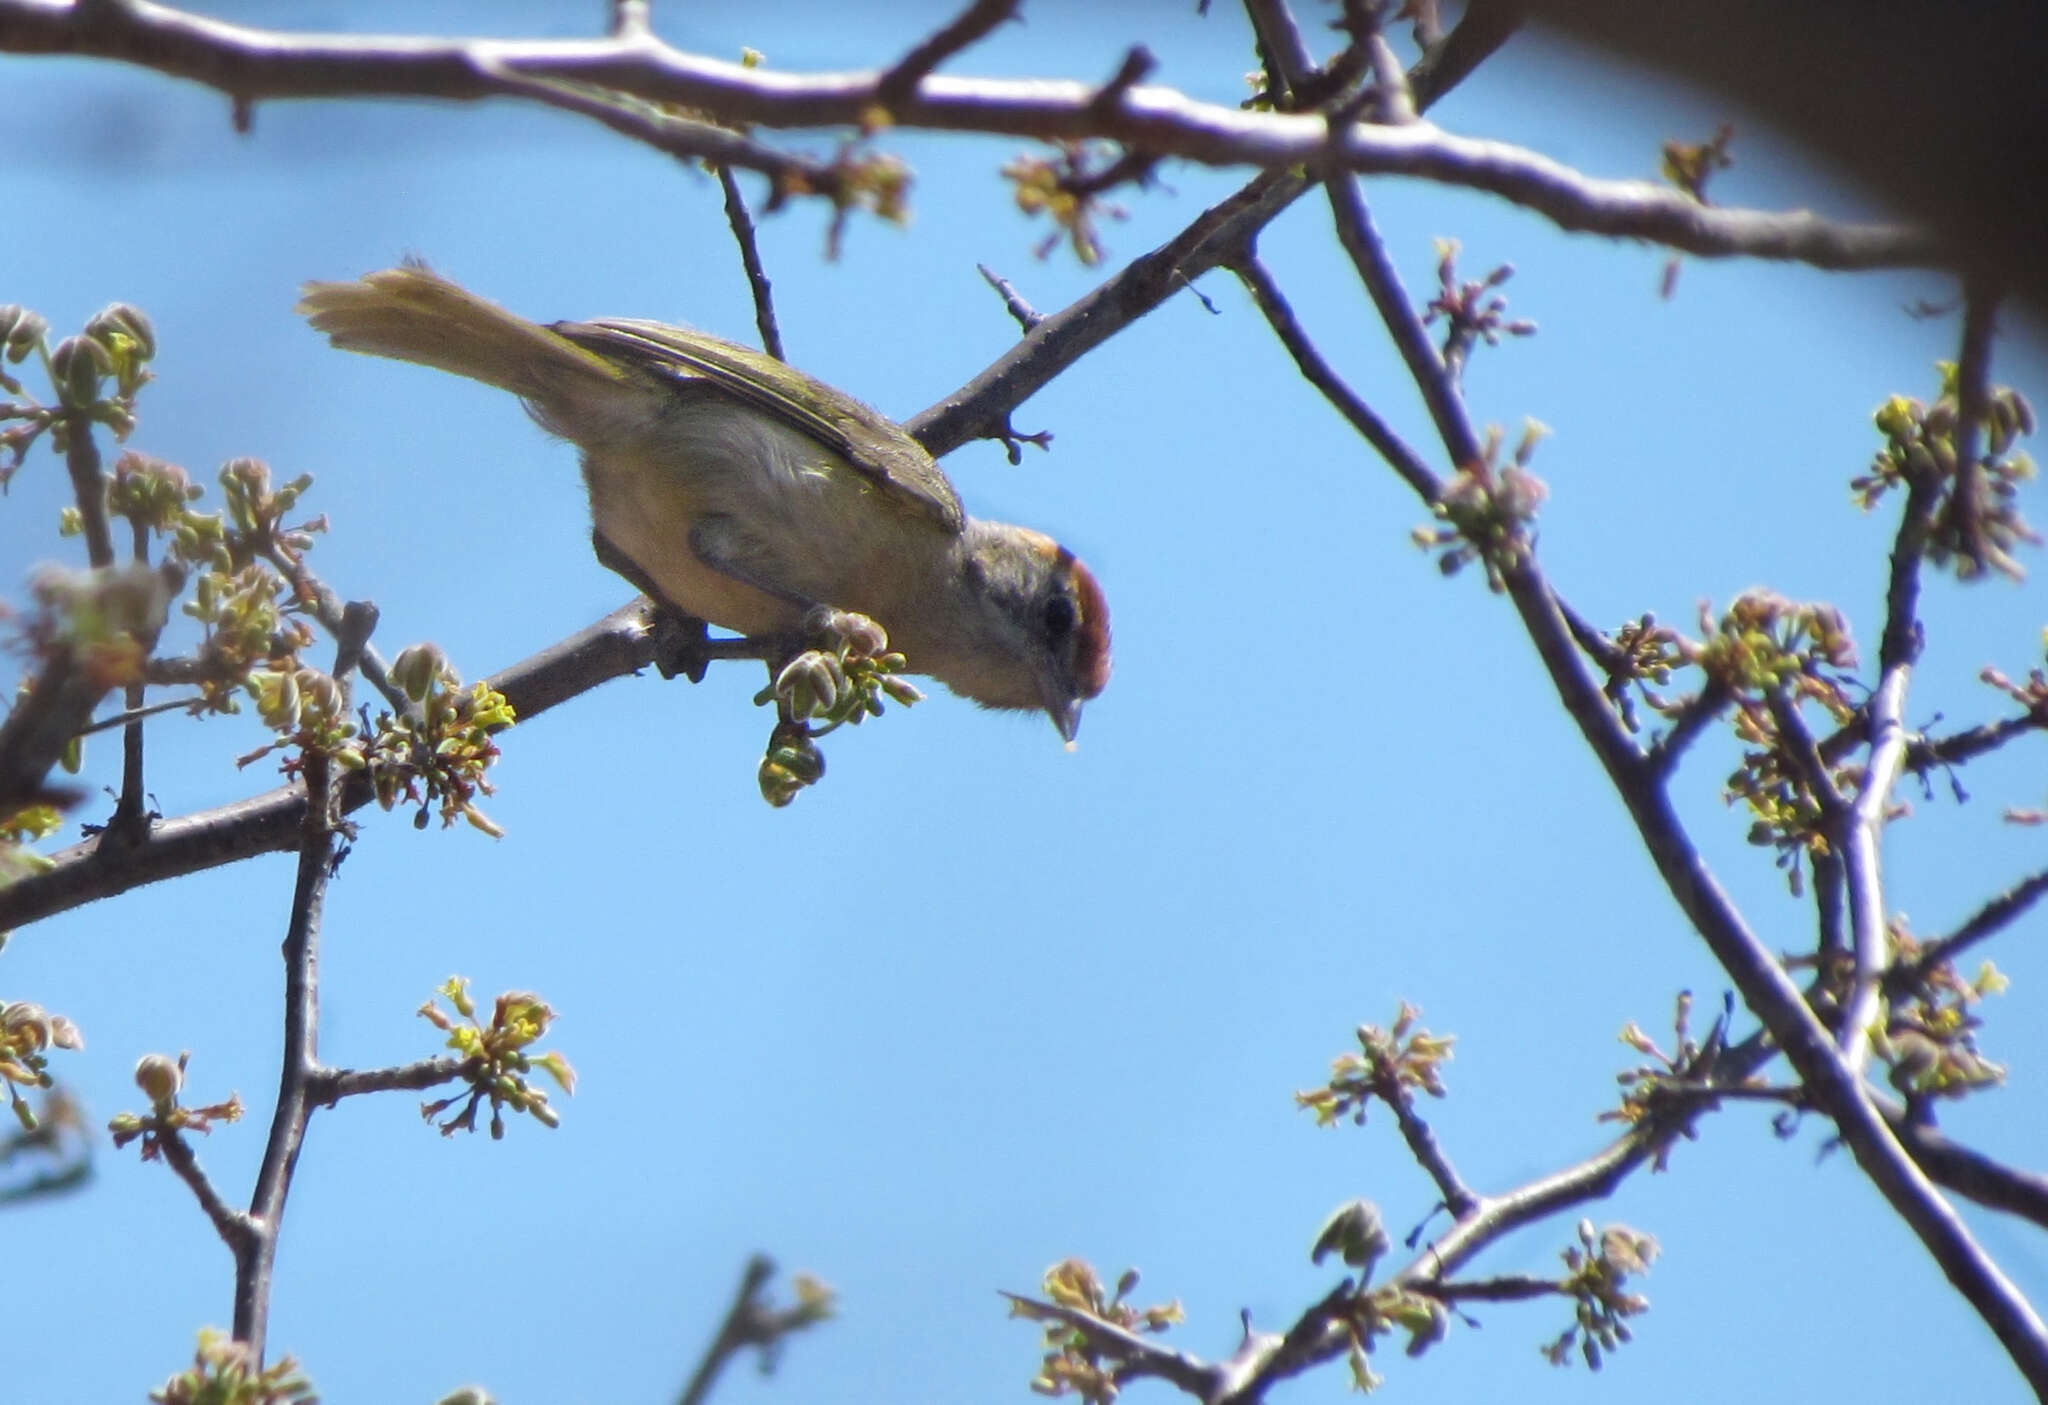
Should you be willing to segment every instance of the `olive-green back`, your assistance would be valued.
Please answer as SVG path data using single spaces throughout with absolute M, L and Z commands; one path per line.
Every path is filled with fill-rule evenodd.
M 862 403 L 762 353 L 705 334 L 656 322 L 631 319 L 603 319 L 591 322 L 558 322 L 552 329 L 574 343 L 658 375 L 701 380 L 807 434 L 952 531 L 963 531 L 965 514 L 954 488 L 928 453 L 899 426 Z

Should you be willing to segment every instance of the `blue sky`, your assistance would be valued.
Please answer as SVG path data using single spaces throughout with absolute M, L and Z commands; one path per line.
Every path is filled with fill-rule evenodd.
M 756 1248 L 837 1287 L 844 1316 L 791 1345 L 774 1382 L 737 1370 L 720 1400 L 1023 1399 L 1038 1340 L 998 1299 L 1073 1254 L 1185 1303 L 1187 1350 L 1227 1356 L 1243 1309 L 1278 1330 L 1331 1286 L 1306 1249 L 1334 1204 L 1364 1194 L 1405 1234 L 1433 1199 L 1387 1126 L 1319 1132 L 1290 1098 L 1403 998 L 1460 1041 L 1433 1121 L 1470 1182 L 1504 1190 L 1604 1146 L 1624 1021 L 1663 1035 L 1679 988 L 1713 1006 L 1727 983 L 1678 917 L 1506 608 L 1473 573 L 1446 583 L 1406 540 L 1422 509 L 1297 376 L 1234 281 L 1217 274 L 1119 336 L 1018 412 L 1057 439 L 1014 469 L 987 443 L 947 460 L 970 511 L 1051 530 L 1098 570 L 1115 610 L 1117 674 L 1068 755 L 1045 722 L 990 715 L 944 695 L 827 743 L 831 775 L 786 812 L 763 806 L 752 779 L 767 726 L 752 665 L 717 669 L 704 685 L 622 680 L 509 734 L 497 774 L 502 841 L 372 814 L 327 903 L 323 1054 L 362 1067 L 431 1053 L 416 1007 L 448 974 L 544 994 L 583 1082 L 559 1129 L 444 1142 L 399 1094 L 317 1116 L 289 1207 L 271 1333 L 335 1402 L 425 1400 L 476 1379 L 509 1404 L 672 1399 Z M 0 60 L 11 116 L 0 300 L 31 304 L 62 332 L 117 298 L 149 311 L 162 347 L 133 445 L 211 477 L 239 454 L 317 478 L 309 506 L 333 521 L 312 562 L 341 594 L 377 601 L 384 649 L 432 638 L 472 677 L 517 661 L 629 596 L 592 558 L 574 460 L 496 390 L 332 350 L 290 313 L 296 286 L 418 257 L 532 317 L 648 316 L 751 340 L 752 312 L 711 180 L 560 113 L 428 103 L 264 105 L 242 138 L 216 95 L 110 65 Z M 1485 198 L 1379 179 L 1365 191 L 1417 300 L 1428 295 L 1436 236 L 1461 239 L 1470 271 L 1513 261 L 1512 304 L 1541 334 L 1477 358 L 1467 385 L 1481 423 L 1546 422 L 1541 553 L 1565 595 L 1609 626 L 1647 609 L 1680 622 L 1754 584 L 1841 605 L 1871 653 L 1891 523 L 1849 504 L 1887 394 L 1930 395 L 1955 327 L 1901 311 L 1950 292 L 1942 278 L 1692 262 L 1665 302 L 1659 251 L 1570 236 Z M 1535 1354 L 1569 1319 L 1564 1304 L 1493 1308 L 1422 1360 L 1381 1362 L 1399 1398 L 2023 1398 L 2004 1354 L 1818 1126 L 1780 1143 L 1763 1111 L 1734 1109 L 1592 1214 L 1663 1241 L 1637 1338 L 1593 1381 Z M 243 1095 L 254 1115 L 199 1146 L 230 1199 L 247 1194 L 276 1077 L 278 958 L 292 865 L 277 857 L 133 893 L 19 932 L 0 959 L 0 992 L 72 1015 L 90 1043 L 59 1065 L 98 1121 L 140 1102 L 128 1074 L 141 1053 L 190 1049 L 195 1096 Z M 892 135 L 919 176 L 909 230 L 856 219 L 837 264 L 823 261 L 824 216 L 797 206 L 761 230 L 792 361 L 900 417 L 955 389 L 1016 335 L 974 268 L 987 262 L 1050 311 L 1093 281 L 1014 212 L 997 171 L 1023 143 Z M 164 1169 L 104 1150 L 91 1188 L 5 1219 L 30 1348 L 8 1353 L 9 1396 L 59 1402 L 138 1398 L 188 1357 L 195 1328 L 229 1319 L 230 1261 L 186 1192 Z M 1531 146 L 1602 176 L 1651 175 L 1661 140 L 1710 135 L 1722 108 L 1525 37 L 1435 112 L 1447 128 Z M 2040 862 L 2040 837 L 1998 817 L 2044 800 L 2038 743 L 1967 774 L 1972 803 L 1921 797 L 1889 837 L 1890 903 L 1936 934 Z M 1136 39 L 1159 54 L 1158 81 L 1232 102 L 1252 61 L 1241 14 L 1066 0 L 954 64 L 956 72 L 1107 76 Z M 883 64 L 935 27 L 947 5 L 767 4 L 655 15 L 675 43 L 799 70 Z M 1430 443 L 1420 408 L 1312 198 L 1270 230 L 1260 247 L 1325 351 L 1414 444 Z M 2039 589 L 1933 583 L 1911 720 L 1966 723 L 2001 710 L 1975 671 L 2039 662 Z M 2027 1016 L 2048 977 L 2036 914 L 1993 954 L 2015 980 L 1984 1040 L 2015 1086 L 1947 1116 L 1954 1133 L 2027 1166 L 2048 1163 L 2040 1090 L 2048 1026 Z M 1734 751 L 1717 737 L 1686 763 L 1683 806 L 1709 859 L 1774 950 L 1806 945 L 1812 920 L 1719 797 Z M 167 814 L 215 805 L 276 783 L 232 761 L 261 742 L 249 717 L 153 725 L 151 789 Z M 221 6 L 292 26 L 587 34 L 597 4 Z M 1748 126 L 1714 192 L 1727 202 L 1867 215 L 1857 195 Z M 40 452 L 0 504 L 0 591 L 18 600 L 31 564 L 76 552 L 51 536 L 65 478 Z M 1152 248 L 1243 177 L 1176 164 L 1106 232 L 1112 263 Z M 2036 1233 L 1970 1212 L 1988 1247 L 2038 1299 L 2048 1266 Z M 1551 1272 L 1570 1220 L 1512 1237 L 1477 1272 Z M 1995 373 L 2039 398 L 2048 379 L 2038 333 L 2010 328 Z M 1342 1398 L 1336 1368 L 1285 1388 L 1287 1400 Z M 88 780 L 117 778 L 117 748 L 99 745 Z

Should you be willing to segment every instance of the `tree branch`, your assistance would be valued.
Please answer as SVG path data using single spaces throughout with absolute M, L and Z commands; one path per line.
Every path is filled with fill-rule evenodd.
M 1290 172 L 1266 172 L 1201 215 L 1173 239 L 1135 260 L 1063 310 L 1043 318 L 1016 345 L 956 392 L 904 422 L 904 428 L 937 458 L 976 438 L 1000 438 L 1010 412 L 1072 364 L 1204 273 L 1225 263 L 1242 248 L 1246 237 L 1272 220 L 1310 186 L 1306 177 Z
M 196 1154 L 179 1129 L 166 1126 L 158 1132 L 157 1143 L 164 1161 L 189 1189 L 223 1241 L 239 1259 L 256 1231 L 247 1217 L 227 1204 L 197 1161 Z
M 1328 182 L 1332 216 L 1340 238 L 1427 406 L 1451 464 L 1459 468 L 1475 466 L 1483 454 L 1463 402 L 1425 328 L 1406 295 L 1389 255 L 1375 228 L 1355 179 L 1339 178 Z
M 1982 276 L 1965 279 L 1961 344 L 1957 362 L 1958 412 L 1955 433 L 1956 476 L 1953 491 L 1963 553 L 1979 574 L 1996 565 L 2012 565 L 2008 557 L 1985 538 L 1984 519 L 1989 506 L 1982 454 L 1982 429 L 1991 398 L 1990 364 L 1999 295 Z
M 661 149 L 830 184 L 830 168 L 770 148 L 720 126 L 665 117 L 620 103 L 613 94 L 712 112 L 724 123 L 782 128 L 862 127 L 881 97 L 882 73 L 791 75 L 693 56 L 646 36 L 584 40 L 466 40 L 290 34 L 232 25 L 138 0 L 77 6 L 65 0 L 0 0 L 0 51 L 112 58 L 212 86 L 244 105 L 263 100 L 376 95 L 472 100 L 509 95 L 572 109 Z M 1770 213 L 1701 205 L 1676 189 L 1650 182 L 1591 180 L 1544 156 L 1512 145 L 1453 136 L 1425 123 L 1391 127 L 1352 123 L 1333 131 L 1321 114 L 1255 113 L 1193 100 L 1167 87 L 931 75 L 887 106 L 897 126 L 1069 141 L 1100 137 L 1155 156 L 1279 171 L 1296 166 L 1415 177 L 1493 193 L 1573 231 L 1647 240 L 1697 255 L 1791 259 L 1829 268 L 1927 266 L 1949 256 L 1928 234 L 1899 227 L 1841 224 L 1806 212 Z
M 1936 968 L 1955 959 L 1973 946 L 2002 930 L 2030 910 L 2048 890 L 2048 868 L 2029 876 L 1990 900 L 1953 933 L 1926 946 L 1912 962 L 1888 972 L 1883 983 L 1888 991 L 1902 993 L 1921 986 Z
M 758 330 L 764 351 L 778 361 L 787 361 L 773 303 L 772 288 L 761 259 L 754 224 L 730 166 L 719 164 L 716 169 L 724 197 L 724 207 L 751 290 Z
M 1231 265 L 1302 375 L 1395 470 L 1425 502 L 1435 502 L 1441 490 L 1440 480 L 1419 455 L 1335 373 L 1301 328 L 1289 303 L 1254 252 L 1249 251 Z
M 0 888 L 0 931 L 152 883 L 296 847 L 305 813 L 305 791 L 294 784 L 224 806 L 157 823 L 140 843 L 103 852 L 96 839 L 51 854 L 49 867 Z M 603 619 L 488 680 L 525 721 L 610 679 L 633 674 L 655 661 L 655 608 L 644 599 L 637 599 Z M 353 772 L 338 785 L 340 812 L 346 814 L 375 798 L 367 778 Z
M 1020 0 L 976 0 L 950 23 L 915 48 L 881 77 L 876 86 L 877 101 L 887 108 L 916 91 L 917 86 L 942 63 L 986 37 L 1002 24 L 1014 18 Z

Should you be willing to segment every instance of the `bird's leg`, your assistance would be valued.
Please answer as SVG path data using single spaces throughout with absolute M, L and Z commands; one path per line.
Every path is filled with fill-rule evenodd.
M 630 558 L 613 546 L 601 532 L 592 531 L 592 544 L 597 560 L 640 590 L 656 607 L 653 663 L 665 679 L 681 674 L 694 683 L 702 682 L 709 663 L 707 626 L 704 621 L 672 604 Z

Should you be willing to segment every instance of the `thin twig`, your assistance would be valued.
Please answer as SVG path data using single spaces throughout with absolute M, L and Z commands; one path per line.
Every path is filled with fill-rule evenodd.
M 724 207 L 750 286 L 758 329 L 764 351 L 778 361 L 785 361 L 784 348 L 773 304 L 772 288 L 760 256 L 755 227 L 732 169 L 723 162 L 714 165 L 724 194 Z
M 1562 1294 L 1567 1290 L 1559 1280 L 1519 1275 L 1507 1275 L 1494 1278 L 1448 1282 L 1426 1282 L 1416 1285 L 1415 1292 L 1447 1304 L 1465 1302 L 1510 1302 L 1525 1301 Z
M 1884 982 L 1886 989 L 1901 994 L 1922 986 L 1936 968 L 1961 956 L 1972 947 L 2010 926 L 2048 893 L 2048 868 L 2027 877 L 1988 901 L 1950 935 L 1927 944 L 1913 961 L 1887 972 Z
M 1461 468 L 1477 465 L 1483 454 L 1464 405 L 1407 294 L 1375 228 L 1356 180 L 1342 176 L 1326 181 L 1335 227 L 1342 242 L 1425 402 L 1451 464 Z
M 1782 688 L 1773 688 L 1766 695 L 1766 706 L 1783 742 L 1782 754 L 1792 763 L 1798 778 L 1813 795 L 1824 821 L 1831 822 L 1848 814 L 1848 801 L 1836 785 L 1814 737 L 1790 695 Z
M 1719 716 L 1731 700 L 1731 695 L 1721 682 L 1709 679 L 1700 690 L 1685 702 L 1672 720 L 1670 728 L 1646 751 L 1646 763 L 1659 783 L 1666 783 L 1687 750 Z
M 1834 989 L 1831 964 L 1838 955 L 1848 949 L 1845 921 L 1846 874 L 1840 854 L 1831 849 L 1810 856 L 1813 878 L 1813 896 L 1816 919 L 1816 948 L 1823 987 L 1830 990 Z
M 145 707 L 146 683 L 139 678 L 125 686 L 123 710 L 132 716 L 123 730 L 123 759 L 121 787 L 114 813 L 107 822 L 107 832 L 120 831 L 123 840 L 132 841 L 149 823 L 145 798 L 145 738 L 140 716 L 133 716 Z M 149 529 L 140 516 L 131 519 L 131 557 L 136 565 L 149 565 Z M 154 639 L 145 646 L 146 651 L 154 648 Z
M 645 37 L 651 34 L 650 0 L 611 0 L 611 19 L 610 32 L 614 38 L 623 40 Z
M 1455 1219 L 1461 1219 L 1479 1209 L 1479 1200 L 1455 1169 L 1427 1121 L 1416 1112 L 1410 1090 L 1389 1073 L 1375 1078 L 1374 1091 L 1393 1113 L 1399 1131 L 1413 1158 L 1435 1184 L 1445 1207 Z
M 1027 1316 L 1057 1320 L 1085 1337 L 1096 1352 L 1114 1357 L 1121 1365 L 1119 1379 L 1157 1378 L 1204 1402 L 1221 1398 L 1222 1368 L 1107 1321 L 1064 1305 L 1003 1291 L 1001 1296 L 1030 1310 Z
M 149 718 L 166 712 L 191 708 L 194 703 L 202 701 L 202 696 L 197 694 L 187 697 L 167 700 L 152 704 L 126 707 L 123 711 L 98 719 L 79 729 L 74 735 L 82 738 L 117 728 L 134 726 Z
M 1397 125 L 1416 122 L 1418 116 L 1414 95 L 1402 66 L 1391 45 L 1376 25 L 1365 41 L 1373 75 L 1378 120 L 1383 123 Z
M 1035 324 L 1032 331 L 965 386 L 904 423 L 904 428 L 938 458 L 972 439 L 1002 437 L 1012 411 L 1077 360 L 1181 290 L 1188 281 L 1228 261 L 1251 233 L 1267 224 L 1310 187 L 1307 178 L 1292 172 L 1267 172 L 1204 212 L 1172 239 L 1138 258 L 1075 302 Z
M 1285 0 L 1244 0 L 1245 11 L 1253 27 L 1260 53 L 1267 69 L 1267 84 L 1276 108 L 1284 111 L 1297 108 L 1305 80 L 1315 69 L 1315 62 L 1304 41 L 1294 17 Z
M 1960 764 L 1995 750 L 2016 737 L 2048 729 L 2048 715 L 2031 712 L 2019 716 L 2001 719 L 1941 738 L 1916 737 L 1909 743 L 1906 761 L 1907 769 L 1918 772 L 1931 766 Z
M 1441 481 L 1418 454 L 1329 366 L 1302 329 L 1288 301 L 1254 252 L 1249 251 L 1230 265 L 1245 286 L 1274 333 L 1293 358 L 1302 375 L 1396 471 L 1425 502 L 1434 502 L 1441 492 Z
M 2043 1228 L 2048 1228 L 2048 1175 L 2017 1169 L 1951 1139 L 1923 1121 L 1909 1117 L 1904 1107 L 1886 1100 L 1879 1104 L 1887 1121 L 1915 1161 L 1938 1183 L 1981 1205 L 2017 1216 Z
M 1045 317 L 1035 310 L 1010 282 L 994 272 L 985 264 L 977 264 L 977 268 L 984 281 L 1003 298 L 1005 309 L 1018 324 L 1022 333 L 1029 334 Z
M 471 1060 L 452 1056 L 440 1056 L 402 1065 L 366 1070 L 358 1070 L 321 1067 L 310 1071 L 306 1078 L 307 1098 L 312 1103 L 330 1107 L 347 1097 L 394 1091 L 421 1091 L 455 1081 L 470 1068 Z
M 255 1230 L 246 1217 L 226 1203 L 198 1163 L 196 1154 L 180 1130 L 174 1127 L 162 1127 L 157 1134 L 157 1143 L 163 1160 L 189 1189 L 225 1244 L 239 1257 Z
M 975 0 L 970 6 L 951 22 L 916 47 L 880 78 L 876 85 L 876 100 L 886 109 L 911 93 L 943 62 L 978 42 L 1014 16 L 1020 0 Z
M 67 410 L 64 416 L 69 437 L 65 457 L 89 562 L 96 570 L 114 565 L 115 556 L 107 505 L 106 481 L 89 411 Z
M 748 1261 L 726 1315 L 680 1397 L 680 1405 L 703 1405 L 728 1361 L 749 1346 L 767 1350 L 792 1330 L 815 1319 L 802 1304 L 779 1311 L 770 1306 L 761 1293 L 776 1270 L 773 1260 L 758 1253 Z
M 1847 900 L 1853 981 L 1836 1034 L 1847 1070 L 1860 1075 L 1871 1054 L 1870 1029 L 1878 1020 L 1881 1003 L 1880 980 L 1889 957 L 1890 933 L 1883 888 L 1882 833 L 1890 807 L 1892 792 L 1903 765 L 1906 737 L 1902 715 L 1912 662 L 1906 658 L 1885 671 L 1866 706 L 1872 743 L 1857 794 L 1837 825 Z
M 319 946 L 325 895 L 339 849 L 336 766 L 330 755 L 308 746 L 299 755 L 307 802 L 302 816 L 294 894 L 282 952 L 285 970 L 283 1035 L 278 1099 L 252 1193 L 248 1218 L 253 1232 L 235 1248 L 234 1336 L 260 1361 L 263 1357 L 274 1265 L 286 1201 L 315 1102 L 310 1093 L 318 1069 Z M 344 609 L 337 634 L 336 681 L 346 693 L 375 621 L 374 608 Z
M 1961 341 L 1957 362 L 1958 413 L 1954 439 L 1956 462 L 1954 507 L 1964 553 L 1979 574 L 2002 562 L 2003 554 L 1986 540 L 1984 520 L 1990 505 L 1982 457 L 1983 427 L 1991 397 L 1990 365 L 1999 296 L 1995 286 L 1979 276 L 1965 281 Z
M 1473 1209 L 1388 1281 L 1424 1293 L 1441 1284 L 1478 1253 L 1518 1227 L 1551 1217 L 1571 1207 L 1606 1197 L 1654 1154 L 1657 1136 L 1646 1129 L 1633 1131 L 1582 1162 L 1498 1196 L 1479 1197 Z M 1347 1296 L 1331 1295 L 1309 1310 L 1249 1373 L 1234 1399 L 1259 1401 L 1273 1384 L 1299 1375 L 1348 1351 L 1353 1337 Z
M 1521 0 L 1470 0 L 1456 26 L 1439 41 L 1429 46 L 1407 75 L 1418 111 L 1425 111 L 1463 81 L 1515 34 L 1524 20 Z

